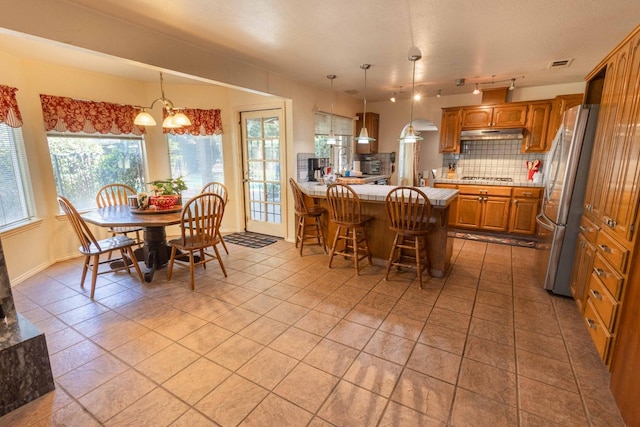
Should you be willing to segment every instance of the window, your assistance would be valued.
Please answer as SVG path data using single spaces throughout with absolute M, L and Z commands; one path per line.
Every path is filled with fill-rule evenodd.
M 183 177 L 188 188 L 181 194 L 187 199 L 197 195 L 205 184 L 215 181 L 224 183 L 224 172 L 222 146 L 222 135 L 197 136 L 186 134 L 182 135 L 172 134 L 167 134 L 172 178 Z
M 315 145 L 314 156 L 321 158 L 329 158 L 332 166 L 338 171 L 351 169 L 353 153 L 351 146 L 353 131 L 353 120 L 350 118 L 334 115 L 331 123 L 331 114 L 319 112 L 315 114 Z M 326 143 L 329 132 L 332 127 L 337 140 L 337 144 L 332 146 Z
M 145 187 L 143 159 L 142 152 L 142 137 L 114 136 L 98 136 L 75 133 L 71 135 L 66 134 L 48 133 L 48 142 L 52 165 L 58 194 L 68 198 L 78 210 L 84 210 L 96 207 L 95 197 L 99 189 L 105 185 L 113 183 L 122 183 L 130 186 L 137 191 L 144 191 Z
M 0 123 L 0 230 L 30 219 L 34 213 L 32 192 L 24 150 L 24 145 L 21 128 L 13 128 L 4 123 Z

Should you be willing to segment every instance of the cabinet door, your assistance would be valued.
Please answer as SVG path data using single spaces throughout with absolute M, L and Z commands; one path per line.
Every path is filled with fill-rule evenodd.
M 531 103 L 528 111 L 526 128 L 521 151 L 524 152 L 544 152 L 549 150 L 547 139 L 548 125 L 551 108 L 551 102 L 539 102 L 537 103 Z
M 510 198 L 504 197 L 485 196 L 483 199 L 481 228 L 485 230 L 496 231 L 507 231 L 508 227 Z
M 596 220 L 603 224 L 604 211 L 609 189 L 616 186 L 617 182 L 611 186 L 614 158 L 622 155 L 618 153 L 619 148 L 613 145 L 615 131 L 617 127 L 616 122 L 624 91 L 628 57 L 628 50 L 617 52 L 606 65 L 606 74 L 598 119 L 595 143 L 595 148 L 592 154 L 591 166 L 585 203 L 585 210 L 589 211 Z
M 461 125 L 463 129 L 484 128 L 490 127 L 492 125 L 493 117 L 493 107 L 474 107 L 470 108 L 462 108 L 462 123 Z
M 374 138 L 375 140 L 368 143 L 355 143 L 356 149 L 356 153 L 361 154 L 372 154 L 377 153 L 378 147 L 379 121 L 379 115 L 376 113 L 371 113 L 367 112 L 364 121 L 364 125 L 367 129 L 368 134 L 370 138 Z M 357 113 L 358 120 L 356 122 L 356 136 L 359 135 L 363 125 L 363 113 Z
M 481 225 L 481 218 L 483 205 L 482 196 L 470 195 L 459 195 L 458 198 L 458 207 L 457 205 L 458 212 L 456 225 L 461 227 L 479 229 Z
M 443 109 L 440 132 L 440 152 L 452 152 L 459 153 L 460 149 L 459 143 L 460 131 L 460 126 L 461 108 L 446 108 L 448 109 Z
M 547 135 L 547 144 L 550 146 L 560 126 L 563 114 L 566 110 L 583 103 L 584 94 L 573 94 L 571 95 L 560 95 L 553 99 L 551 105 L 551 109 Z
M 510 224 L 509 231 L 515 233 L 528 234 L 532 235 L 535 234 L 536 228 L 536 216 L 539 212 L 540 203 L 539 199 L 527 198 L 514 198 L 510 216 Z
M 638 194 L 640 189 L 638 174 L 640 170 L 640 133 L 637 122 L 640 112 L 640 36 L 636 36 L 631 42 L 628 59 L 628 71 L 626 75 L 628 80 L 627 91 L 620 99 L 618 120 L 614 128 L 614 134 L 611 141 L 613 145 L 610 149 L 611 157 L 610 165 L 611 173 L 611 179 L 605 187 L 606 197 L 602 211 L 604 225 L 612 231 L 615 237 L 623 241 L 632 242 L 634 226 L 638 210 Z
M 494 107 L 491 127 L 502 128 L 516 128 L 525 126 L 527 118 L 527 105 L 512 105 L 506 106 Z
M 586 299 L 586 295 L 587 285 L 590 278 L 596 249 L 594 245 L 586 239 L 581 232 L 578 237 L 574 262 L 570 283 L 571 292 L 581 313 L 584 312 L 584 307 Z

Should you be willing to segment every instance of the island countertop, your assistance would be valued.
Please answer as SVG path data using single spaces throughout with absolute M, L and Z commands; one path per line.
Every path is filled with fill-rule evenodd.
M 363 185 L 352 185 L 351 187 L 361 199 L 363 201 L 384 202 L 388 193 L 398 186 L 387 185 L 361 184 Z M 452 189 L 425 187 L 416 187 L 425 193 L 429 199 L 432 206 L 444 207 L 449 205 L 460 192 L 456 189 Z M 327 186 L 314 182 L 298 183 L 304 193 L 310 197 L 326 197 Z

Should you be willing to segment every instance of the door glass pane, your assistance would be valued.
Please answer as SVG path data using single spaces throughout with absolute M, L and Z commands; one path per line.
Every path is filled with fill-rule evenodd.
M 265 221 L 265 213 L 263 209 L 263 204 L 258 202 L 251 202 L 251 218 L 252 220 L 261 221 Z
M 279 140 L 275 139 L 265 140 L 265 160 L 279 160 L 280 151 Z
M 280 207 L 281 206 L 268 203 L 267 204 L 267 217 L 269 222 L 278 223 L 278 224 L 282 222 L 281 211 Z
M 248 159 L 251 160 L 258 159 L 262 159 L 263 157 L 262 153 L 261 140 L 250 140 L 246 143 L 248 143 Z
M 263 162 L 257 161 L 250 161 L 249 164 L 249 179 L 255 181 L 262 181 L 264 178 Z
M 271 183 L 267 183 L 266 185 L 267 189 L 267 201 L 276 202 L 280 202 L 280 184 Z
M 266 180 L 271 181 L 279 181 L 280 179 L 280 173 L 279 162 L 266 162 L 265 164 L 266 176 Z
M 278 117 L 265 117 L 264 120 L 264 138 L 279 138 L 280 132 L 279 121 Z
M 246 126 L 247 134 L 248 138 L 260 138 L 262 135 L 262 122 L 260 118 L 255 118 L 251 119 L 246 119 Z

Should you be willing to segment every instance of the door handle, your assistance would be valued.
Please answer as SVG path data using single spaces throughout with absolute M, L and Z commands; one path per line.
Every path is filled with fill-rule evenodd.
M 589 328 L 593 329 L 597 329 L 597 325 L 595 321 L 586 317 L 585 316 L 585 320 L 588 325 Z
M 602 300 L 602 296 L 598 291 L 591 289 L 590 292 L 594 299 L 598 300 Z
M 550 225 L 549 221 L 544 218 L 543 213 L 542 215 L 541 213 L 536 216 L 536 221 L 538 224 L 551 231 L 553 231 L 555 227 L 551 224 Z
M 604 270 L 600 268 L 594 267 L 594 272 L 600 277 L 606 277 L 606 274 Z
M 612 253 L 612 249 L 606 245 L 602 244 L 598 245 L 601 250 L 606 253 Z

